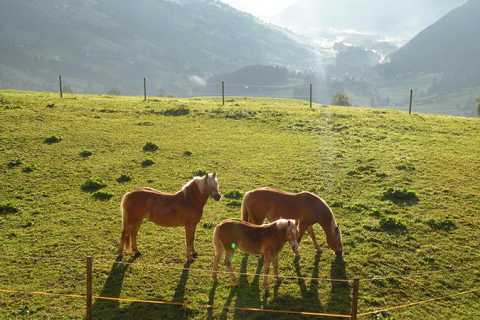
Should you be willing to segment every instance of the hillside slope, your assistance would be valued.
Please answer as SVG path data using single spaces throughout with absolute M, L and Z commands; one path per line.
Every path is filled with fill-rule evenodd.
M 435 85 L 437 91 L 444 90 L 452 90 L 480 85 L 480 58 L 480 43 L 477 39 L 480 32 L 480 1 L 471 0 L 462 6 L 452 11 L 422 32 L 404 46 L 390 56 L 391 62 L 382 67 L 388 75 L 395 75 L 411 73 L 422 73 L 439 74 L 440 76 Z
M 406 0 L 402 1 L 390 0 L 338 0 L 334 1 L 328 0 L 301 0 L 296 2 L 273 19 L 275 23 L 290 27 L 297 31 L 316 29 L 333 32 L 350 32 L 360 37 L 372 34 L 392 38 L 408 39 L 416 34 L 452 9 L 466 1 L 464 0 Z
M 406 112 L 315 105 L 312 111 L 305 102 L 295 100 L 231 98 L 223 108 L 219 99 L 151 99 L 144 103 L 140 97 L 69 95 L 63 101 L 56 94 L 12 91 L 0 91 L 0 281 L 2 289 L 85 294 L 85 256 L 94 255 L 94 294 L 101 296 L 184 302 L 186 306 L 96 300 L 93 307 L 94 319 L 110 320 L 125 319 L 271 319 L 272 314 L 241 310 L 247 308 L 340 313 L 350 313 L 351 283 L 342 280 L 360 278 L 360 313 L 447 295 L 479 287 L 480 273 L 478 213 L 480 209 L 480 120 L 446 116 L 410 115 Z M 213 227 L 223 219 L 239 217 L 241 194 L 259 186 L 270 186 L 294 192 L 306 190 L 317 193 L 329 203 L 342 230 L 345 256 L 340 260 L 328 249 L 316 255 L 311 240 L 306 237 L 300 245 L 301 260 L 296 263 L 288 244 L 280 254 L 281 282 L 265 296 L 259 277 L 250 274 L 261 272 L 262 263 L 255 257 L 236 253 L 233 259 L 234 270 L 251 273 L 240 277 L 239 287 L 230 287 L 227 274 L 222 274 L 217 286 L 211 280 Z M 182 228 L 164 228 L 145 222 L 140 229 L 139 248 L 144 255 L 130 265 L 118 263 L 116 252 L 121 225 L 119 202 L 124 193 L 145 185 L 174 193 L 199 170 L 217 171 L 223 199 L 219 202 L 209 201 L 197 230 L 196 248 L 200 255 L 196 262 L 184 269 L 184 232 Z M 33 296 L 1 292 L 0 319 L 30 318 L 80 319 L 84 317 L 85 299 L 60 296 Z M 466 294 L 457 297 L 389 312 L 396 320 L 411 319 L 439 320 L 476 319 L 480 316 L 480 294 Z M 106 185 L 101 189 L 103 202 L 80 188 L 90 178 L 100 179 Z M 306 319 L 302 315 L 277 313 L 275 319 Z M 157 152 L 146 152 L 142 149 L 146 142 L 158 144 Z M 321 226 L 315 226 L 321 244 L 325 241 Z M 153 165 L 145 166 L 145 159 L 153 160 Z
M 281 32 L 260 22 L 255 18 L 215 0 L 183 0 L 179 1 L 159 0 L 122 1 L 106 0 L 75 1 L 71 0 L 34 1 L 24 0 L 8 0 L 0 2 L 0 87 L 15 87 L 53 90 L 57 87 L 56 80 L 58 73 L 63 73 L 66 82 L 73 90 L 104 91 L 115 88 L 124 93 L 140 93 L 144 75 L 149 79 L 149 91 L 155 95 L 160 91 L 177 94 L 188 94 L 192 86 L 202 84 L 202 78 L 214 73 L 231 71 L 250 64 L 269 64 L 292 65 L 300 61 L 296 66 L 308 65 L 312 55 L 310 51 Z

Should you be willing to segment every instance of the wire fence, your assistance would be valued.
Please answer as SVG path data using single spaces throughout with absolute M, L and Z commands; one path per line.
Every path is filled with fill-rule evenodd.
M 480 287 L 474 287 L 467 290 L 458 291 L 450 294 L 376 309 L 359 312 L 357 308 L 358 304 L 360 284 L 385 279 L 403 279 L 407 280 L 418 279 L 424 279 L 432 282 L 431 274 L 441 274 L 440 270 L 435 271 L 423 272 L 402 276 L 388 276 L 352 279 L 308 277 L 281 275 L 278 277 L 285 279 L 304 280 L 345 283 L 351 290 L 351 313 L 335 313 L 281 309 L 263 307 L 231 306 L 223 306 L 222 311 L 237 311 L 253 313 L 286 314 L 310 317 L 319 317 L 353 319 L 368 317 L 386 312 L 397 311 L 416 307 L 422 305 L 434 304 L 439 302 L 473 294 L 480 293 Z M 86 306 L 87 319 L 92 319 L 91 307 L 93 301 L 114 301 L 118 302 L 163 305 L 170 305 L 184 308 L 193 307 L 213 310 L 217 308 L 214 304 L 197 304 L 187 300 L 181 301 L 173 301 L 150 299 L 143 299 L 135 297 L 118 297 L 102 295 L 94 295 L 92 287 L 93 277 L 93 257 L 87 257 L 86 294 L 72 293 L 63 293 L 46 290 L 23 290 L 11 288 L 0 288 L 0 294 L 8 294 L 53 297 L 62 297 L 72 299 L 82 299 L 87 301 Z M 203 273 L 211 273 L 211 270 L 199 268 L 180 267 L 163 264 L 155 265 L 136 262 L 115 261 L 107 263 L 108 257 L 99 257 L 94 266 L 99 267 L 118 265 L 129 266 L 134 265 L 144 268 L 162 270 L 170 269 Z M 42 260 L 51 262 L 66 261 L 80 262 L 85 259 L 75 258 L 42 256 L 44 257 L 23 256 L 16 258 L 35 261 Z M 233 273 L 240 276 L 264 276 L 260 273 L 234 272 L 224 271 L 224 275 Z M 12 256 L 2 256 L 0 260 L 15 258 Z M 473 267 L 469 266 L 468 268 L 457 269 L 456 273 Z

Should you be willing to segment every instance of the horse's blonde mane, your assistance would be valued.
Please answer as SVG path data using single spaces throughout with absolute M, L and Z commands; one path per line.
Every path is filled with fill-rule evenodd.
M 197 183 L 197 187 L 198 185 L 200 189 L 199 183 L 201 179 L 202 181 L 203 177 L 200 177 L 196 176 L 194 177 L 185 183 L 181 189 L 183 191 L 184 191 L 193 183 Z
M 293 225 L 295 225 L 295 221 L 291 219 L 286 219 L 282 218 L 280 219 L 279 219 L 274 222 L 280 230 L 281 229 L 287 229 L 289 221 L 291 221 Z

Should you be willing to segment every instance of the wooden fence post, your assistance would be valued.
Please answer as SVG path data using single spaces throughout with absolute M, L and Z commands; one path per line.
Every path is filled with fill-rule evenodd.
M 351 319 L 353 320 L 357 320 L 358 310 L 358 302 L 359 288 L 360 280 L 357 278 L 355 278 L 353 284 L 352 300 L 351 315 Z
M 93 261 L 93 257 L 89 256 L 88 256 L 86 260 L 86 273 L 87 271 L 86 279 L 87 283 L 86 284 L 86 320 L 92 320 L 92 306 L 93 296 L 92 281 Z
M 144 76 L 144 101 L 148 100 L 147 99 L 147 92 L 146 83 L 146 79 Z
M 409 114 L 413 113 L 412 112 L 413 98 L 413 89 L 410 89 L 410 97 L 409 110 Z
M 224 81 L 221 82 L 222 99 L 222 104 L 224 107 L 225 103 L 225 90 Z
M 309 93 L 310 91 L 309 95 L 310 101 L 310 108 L 312 108 L 312 98 L 313 100 L 312 96 L 313 92 L 313 87 L 311 82 L 310 84 L 310 88 Z
M 62 78 L 60 74 L 59 77 L 59 84 L 60 98 L 63 98 L 63 91 Z

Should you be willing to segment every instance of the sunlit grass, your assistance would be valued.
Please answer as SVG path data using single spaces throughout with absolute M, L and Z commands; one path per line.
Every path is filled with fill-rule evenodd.
M 193 319 L 205 319 L 209 314 L 203 306 L 212 302 L 219 307 L 210 315 L 214 318 L 267 318 L 271 315 L 221 311 L 224 306 L 255 307 L 346 313 L 350 308 L 350 287 L 325 282 L 286 280 L 265 299 L 256 278 L 243 279 L 238 289 L 230 289 L 227 276 L 222 276 L 218 288 L 213 288 L 209 272 L 212 258 L 211 235 L 215 224 L 226 218 L 239 218 L 239 199 L 247 191 L 259 186 L 271 186 L 290 191 L 312 191 L 324 198 L 332 207 L 343 232 L 345 247 L 345 261 L 341 264 L 328 249 L 316 258 L 312 242 L 307 238 L 301 243 L 301 275 L 325 278 L 370 278 L 374 276 L 397 276 L 436 271 L 412 282 L 404 280 L 361 281 L 360 310 L 368 310 L 452 293 L 473 287 L 480 278 L 478 250 L 480 246 L 478 213 L 480 209 L 480 120 L 445 116 L 411 115 L 396 111 L 318 106 L 312 110 L 304 101 L 239 98 L 233 97 L 224 108 L 218 98 L 152 98 L 144 103 L 141 98 L 82 95 L 67 95 L 63 100 L 50 93 L 0 91 L 0 169 L 2 173 L 0 184 L 0 238 L 0 288 L 84 293 L 84 260 L 87 255 L 95 256 L 95 294 L 190 302 L 186 315 Z M 144 255 L 129 268 L 113 264 L 121 226 L 119 200 L 124 193 L 137 187 L 148 186 L 171 192 L 178 190 L 193 174 L 216 170 L 222 191 L 230 196 L 217 203 L 209 201 L 198 228 L 196 245 L 200 255 L 189 273 L 182 272 L 184 253 L 184 229 L 159 228 L 145 222 L 140 231 L 139 247 Z M 0 318 L 83 318 L 84 301 L 0 294 Z M 177 319 L 185 316 L 185 311 L 176 307 L 162 307 L 130 303 L 97 302 L 93 312 L 101 319 Z M 480 312 L 479 295 L 468 295 L 454 300 L 455 308 L 446 302 L 393 313 L 396 319 L 470 319 Z M 257 271 L 258 258 L 238 253 L 234 259 L 235 269 L 253 273 Z M 291 251 L 285 247 L 281 260 L 281 274 L 297 276 Z M 94 180 L 102 185 L 98 199 L 82 189 L 82 184 Z M 51 262 L 28 259 L 35 256 L 62 257 Z M 49 137 L 61 138 L 55 144 L 43 143 Z M 416 201 L 396 196 L 415 194 Z M 293 319 L 292 315 L 277 315 L 276 318 Z M 170 265 L 177 269 L 163 269 L 161 265 Z M 323 240 L 321 228 L 315 227 L 317 232 Z M 24 167 L 33 167 L 32 171 L 24 172 Z

